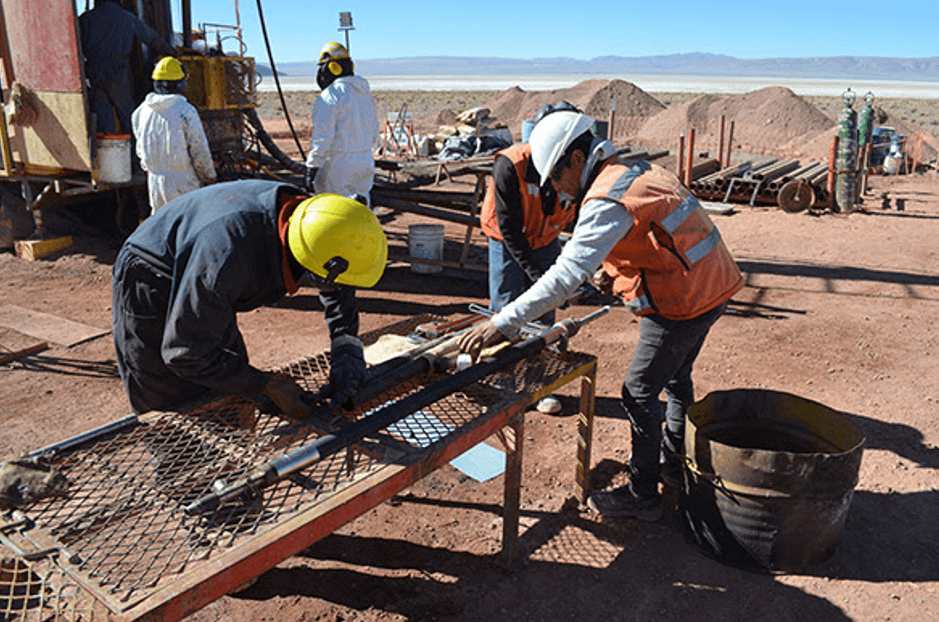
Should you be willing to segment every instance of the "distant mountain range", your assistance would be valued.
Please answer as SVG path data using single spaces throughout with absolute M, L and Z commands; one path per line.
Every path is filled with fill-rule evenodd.
M 636 57 L 607 56 L 586 60 L 566 58 L 516 59 L 436 56 L 386 59 L 356 59 L 356 72 L 371 76 L 455 75 L 459 76 L 482 75 L 521 75 L 582 74 L 586 77 L 644 75 L 696 75 L 718 77 L 780 77 L 804 79 L 853 79 L 907 81 L 939 81 L 939 56 L 923 58 L 907 58 L 856 56 L 748 59 L 709 53 L 680 54 Z M 312 77 L 316 75 L 316 61 L 277 63 L 279 76 Z M 258 69 L 264 75 L 270 75 L 270 67 L 258 58 Z

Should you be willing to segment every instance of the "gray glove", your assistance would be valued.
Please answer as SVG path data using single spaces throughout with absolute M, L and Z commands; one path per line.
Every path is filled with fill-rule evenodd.
M 367 368 L 364 358 L 362 342 L 356 338 L 347 337 L 335 340 L 331 348 L 331 362 L 328 393 L 334 406 L 343 406 L 357 393 L 367 375 Z

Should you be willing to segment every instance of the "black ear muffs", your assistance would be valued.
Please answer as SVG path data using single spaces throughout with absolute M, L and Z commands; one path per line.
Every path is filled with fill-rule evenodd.
M 341 66 L 338 62 L 334 61 L 330 61 L 328 64 L 328 69 L 333 75 L 337 77 L 341 75 L 343 70 Z

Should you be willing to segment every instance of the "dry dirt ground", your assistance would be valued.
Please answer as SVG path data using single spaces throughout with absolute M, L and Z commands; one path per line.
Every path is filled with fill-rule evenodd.
M 824 212 L 789 214 L 775 208 L 738 207 L 732 214 L 713 216 L 748 281 L 711 333 L 694 371 L 697 396 L 732 388 L 764 388 L 795 394 L 843 411 L 867 436 L 859 480 L 839 548 L 829 561 L 804 573 L 772 576 L 738 570 L 707 557 L 683 538 L 671 491 L 662 521 L 601 520 L 571 502 L 575 465 L 577 383 L 562 391 L 563 414 L 527 413 L 522 498 L 521 561 L 509 567 L 500 560 L 502 477 L 479 484 L 449 465 L 267 572 L 248 590 L 218 600 L 190 617 L 190 621 L 391 621 L 576 620 L 848 620 L 939 620 L 939 541 L 935 519 L 939 502 L 939 263 L 939 178 L 934 173 L 873 178 L 861 209 L 845 216 Z M 0 366 L 0 460 L 125 416 L 129 410 L 116 372 L 110 334 L 69 347 L 54 344 L 43 352 Z M 76 236 L 75 246 L 32 263 L 0 252 L 0 301 L 108 330 L 110 323 L 110 268 L 121 239 L 86 208 L 48 215 L 51 231 Z M 572 339 L 572 347 L 599 356 L 593 488 L 622 481 L 629 430 L 617 399 L 636 338 L 639 324 L 622 308 L 617 308 Z M 469 302 L 486 303 L 483 280 L 450 270 L 441 275 L 414 274 L 405 263 L 393 260 L 378 287 L 361 292 L 362 330 L 367 332 L 422 313 L 448 315 L 465 312 Z M 326 349 L 325 328 L 314 291 L 303 289 L 298 296 L 239 317 L 253 362 L 264 369 L 279 366 Z M 401 249 L 410 218 L 393 212 L 382 217 L 392 245 Z M 0 328 L 0 345 L 9 350 L 27 347 L 35 338 Z M 447 253 L 458 252 L 464 229 L 447 225 Z M 581 316 L 592 309 L 574 306 L 559 316 Z M 481 252 L 485 242 L 476 234 L 473 247 Z
M 847 413 L 868 438 L 859 480 L 839 550 L 829 562 L 801 575 L 766 576 L 738 570 L 709 559 L 683 539 L 672 505 L 659 523 L 598 519 L 571 504 L 576 426 L 574 385 L 567 393 L 563 415 L 528 414 L 522 496 L 522 562 L 508 568 L 499 561 L 502 477 L 480 484 L 448 466 L 267 573 L 244 593 L 223 598 L 190 617 L 197 621 L 432 620 L 927 620 L 939 616 L 939 543 L 934 519 L 939 502 L 939 372 L 939 273 L 935 240 L 939 217 L 939 178 L 933 174 L 874 179 L 863 210 L 848 215 L 784 213 L 778 209 L 741 207 L 716 221 L 747 277 L 747 285 L 731 306 L 744 314 L 726 315 L 714 328 L 694 373 L 699 398 L 714 390 L 761 387 L 797 394 Z M 0 367 L 0 454 L 3 458 L 79 433 L 129 412 L 115 368 L 109 335 L 66 348 L 60 346 Z M 0 253 L 0 300 L 105 329 L 109 327 L 109 270 L 118 239 L 64 220 L 57 225 L 78 233 L 75 247 L 33 263 Z M 620 307 L 576 336 L 572 346 L 599 356 L 594 487 L 621 479 L 628 430 L 616 398 L 636 338 L 638 324 Z M 459 314 L 471 302 L 485 303 L 486 290 L 480 279 L 414 274 L 402 263 L 392 263 L 378 288 L 362 292 L 363 330 L 371 330 L 419 313 Z M 313 292 L 305 291 L 284 303 L 245 314 L 240 320 L 253 361 L 261 367 L 277 366 L 325 349 L 324 327 Z M 28 337 L 5 331 L 0 340 L 8 349 L 29 344 Z M 590 309 L 572 306 L 561 315 L 582 315 Z M 448 244 L 461 238 L 461 230 L 447 231 Z M 394 242 L 397 218 L 386 223 Z

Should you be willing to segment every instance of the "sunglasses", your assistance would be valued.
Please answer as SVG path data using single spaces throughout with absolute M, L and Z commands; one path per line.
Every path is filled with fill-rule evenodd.
M 564 170 L 569 166 L 571 159 L 571 153 L 563 156 L 556 164 L 552 169 L 549 175 L 550 179 L 554 181 L 559 181 L 562 174 Z

